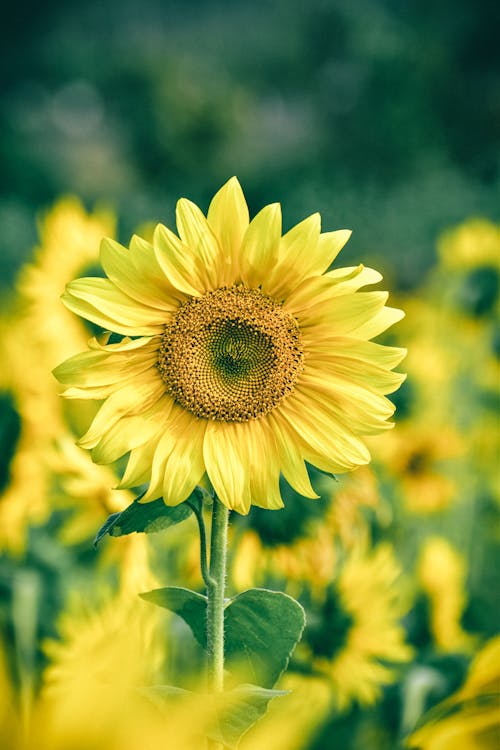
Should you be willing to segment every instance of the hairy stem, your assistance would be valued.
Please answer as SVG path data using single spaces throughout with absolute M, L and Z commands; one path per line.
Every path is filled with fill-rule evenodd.
M 224 685 L 224 602 L 227 548 L 227 535 L 229 511 L 215 496 L 213 504 L 213 508 L 210 549 L 210 568 L 207 586 L 208 605 L 207 612 L 207 640 L 209 689 L 214 693 L 222 692 Z M 218 743 L 211 742 L 210 746 L 211 750 L 219 750 L 222 746 Z

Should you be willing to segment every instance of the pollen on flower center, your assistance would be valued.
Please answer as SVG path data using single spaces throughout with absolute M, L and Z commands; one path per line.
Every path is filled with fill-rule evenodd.
M 257 418 L 269 412 L 293 390 L 296 379 L 302 370 L 304 357 L 300 333 L 295 319 L 283 310 L 281 305 L 259 290 L 238 285 L 230 287 L 222 287 L 199 298 L 192 298 L 181 306 L 166 326 L 162 336 L 157 365 L 168 391 L 180 405 L 198 417 L 213 420 L 242 422 Z

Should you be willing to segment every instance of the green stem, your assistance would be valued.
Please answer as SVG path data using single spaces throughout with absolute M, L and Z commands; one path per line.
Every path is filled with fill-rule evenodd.
M 227 535 L 229 511 L 215 496 L 213 502 L 210 550 L 210 570 L 206 580 L 208 601 L 207 612 L 207 645 L 209 690 L 214 693 L 221 693 L 224 688 L 224 600 L 227 548 Z M 213 740 L 209 740 L 208 744 L 209 750 L 223 750 L 223 745 Z
M 207 558 L 207 549 L 206 532 L 202 508 L 195 503 L 190 503 L 188 500 L 187 503 L 192 509 L 198 523 L 200 540 L 200 563 L 202 576 L 206 586 L 208 589 L 213 582 L 209 572 Z
M 213 693 L 221 692 L 224 687 L 224 602 L 227 548 L 227 535 L 229 510 L 214 496 L 211 534 L 210 553 L 210 574 L 207 587 L 208 604 L 207 611 L 207 640 L 209 688 Z

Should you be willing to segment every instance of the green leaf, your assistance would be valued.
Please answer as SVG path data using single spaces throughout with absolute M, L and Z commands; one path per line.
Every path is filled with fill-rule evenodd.
M 95 537 L 94 546 L 107 534 L 116 537 L 130 534 L 135 532 L 152 533 L 158 532 L 183 521 L 190 516 L 193 511 L 192 505 L 196 504 L 201 505 L 206 491 L 198 486 L 186 501 L 177 506 L 167 506 L 162 498 L 145 504 L 140 502 L 142 495 L 124 510 L 113 514 L 108 518 Z
M 175 709 L 176 703 L 184 698 L 191 699 L 196 696 L 205 710 L 213 703 L 213 717 L 206 732 L 209 738 L 223 744 L 225 748 L 236 749 L 243 735 L 266 713 L 270 700 L 286 695 L 290 691 L 270 690 L 252 684 L 243 684 L 233 689 L 214 695 L 193 693 L 187 690 L 168 685 L 159 685 L 143 688 L 139 691 L 160 710 L 168 715 L 169 710 Z M 193 704 L 194 711 L 197 704 Z
M 249 684 L 245 684 L 224 693 L 223 698 L 224 704 L 219 713 L 219 720 L 207 733 L 209 738 L 221 743 L 232 750 L 237 748 L 242 737 L 266 712 L 270 701 L 274 698 L 286 695 L 289 691 L 272 690 Z
M 189 691 L 175 686 L 167 685 L 154 685 L 138 688 L 138 693 L 146 698 L 159 710 L 163 712 L 168 708 L 170 702 L 182 700 L 182 699 L 193 694 Z
M 233 598 L 225 606 L 225 654 L 229 668 L 233 667 L 249 675 L 252 682 L 268 688 L 272 687 L 286 668 L 290 658 L 301 637 L 305 624 L 305 614 L 301 604 L 286 594 L 263 589 L 250 589 Z
M 225 609 L 225 650 L 226 668 L 236 674 L 243 674 L 253 682 L 271 688 L 286 668 L 291 655 L 301 636 L 305 625 L 305 615 L 302 606 L 287 594 L 261 589 L 252 589 L 242 593 L 227 602 Z M 142 598 L 172 611 L 182 617 L 189 626 L 198 642 L 206 649 L 206 614 L 207 598 L 187 589 L 170 587 L 141 594 Z
M 191 629 L 197 641 L 205 648 L 206 646 L 206 629 L 207 597 L 188 589 L 177 587 L 168 587 L 154 590 L 138 595 L 143 599 L 156 605 L 167 609 L 182 617 Z

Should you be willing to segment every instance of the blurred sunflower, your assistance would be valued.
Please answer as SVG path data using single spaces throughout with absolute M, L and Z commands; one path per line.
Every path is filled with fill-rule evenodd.
M 463 270 L 490 265 L 499 267 L 500 263 L 499 251 L 500 247 L 500 225 L 494 223 L 487 219 L 481 218 L 472 218 L 463 223 L 444 232 L 438 240 L 438 252 L 441 263 L 448 270 Z
M 71 514 L 64 522 L 60 531 L 60 542 L 70 545 L 92 538 L 95 534 L 97 520 L 104 514 L 108 515 L 124 509 L 134 500 L 134 496 L 130 491 L 112 489 L 118 480 L 112 468 L 97 465 L 92 462 L 88 453 L 75 445 L 73 435 L 67 433 L 61 435 L 54 443 L 48 457 L 48 464 L 53 473 L 53 504 L 58 507 L 78 508 L 78 512 Z
M 476 638 L 462 630 L 461 621 L 466 605 L 466 563 L 464 558 L 444 537 L 426 537 L 418 564 L 417 575 L 420 585 L 430 601 L 430 628 L 437 648 L 443 651 L 453 652 L 470 651 L 474 646 Z
M 307 535 L 287 544 L 266 545 L 255 530 L 246 531 L 238 542 L 237 550 L 233 559 L 231 575 L 236 590 L 244 590 L 255 585 L 269 585 L 269 581 L 281 583 L 286 582 L 287 590 L 297 597 L 306 581 L 313 587 L 322 589 L 332 577 L 337 556 L 330 529 L 322 522 L 313 522 Z
M 359 550 L 349 556 L 340 570 L 335 581 L 326 589 L 321 606 L 314 605 L 308 613 L 308 624 L 305 632 L 303 650 L 311 661 L 313 673 L 328 681 L 331 687 L 332 700 L 338 710 L 345 710 L 354 702 L 364 705 L 372 705 L 380 696 L 382 687 L 394 681 L 397 677 L 396 670 L 388 665 L 407 662 L 412 658 L 413 650 L 405 641 L 405 632 L 399 621 L 406 609 L 401 597 L 401 591 L 394 585 L 402 573 L 390 545 L 383 544 L 369 553 L 362 554 Z
M 89 336 L 85 326 L 61 306 L 57 298 L 64 289 L 65 284 L 98 260 L 98 241 L 104 232 L 114 232 L 114 219 L 107 213 L 87 214 L 77 199 L 67 198 L 58 202 L 39 224 L 40 244 L 36 249 L 33 260 L 20 270 L 16 297 L 10 300 L 10 307 L 2 313 L 0 324 L 0 389 L 3 394 L 5 435 L 6 444 L 1 446 L 5 464 L 0 507 L 0 546 L 18 553 L 23 549 L 27 526 L 43 522 L 54 507 L 53 478 L 58 472 L 61 479 L 74 470 L 74 456 L 65 465 L 63 453 L 57 451 L 57 440 L 74 439 L 68 427 L 67 417 L 80 430 L 88 425 L 96 410 L 86 402 L 74 402 L 71 409 L 63 410 L 50 370 L 60 359 L 84 344 Z M 87 493 L 81 505 L 88 510 L 91 480 L 101 471 L 100 486 L 104 484 L 101 468 L 94 467 L 88 472 Z M 116 481 L 108 470 L 105 481 L 108 487 Z M 102 505 L 98 509 L 99 519 L 105 513 Z M 7 430 L 9 423 L 17 436 Z
M 314 591 L 322 591 L 332 579 L 339 554 L 339 548 L 350 550 L 366 546 L 370 534 L 365 511 L 378 511 L 379 498 L 374 475 L 369 466 L 365 466 L 337 481 L 325 476 L 313 477 L 314 485 L 322 499 L 313 505 L 289 488 L 283 488 L 287 501 L 285 509 L 279 514 L 270 515 L 258 508 L 253 508 L 247 517 L 236 517 L 232 525 L 233 539 L 231 546 L 236 548 L 232 564 L 232 580 L 237 589 L 242 590 L 253 585 L 287 585 L 289 592 L 298 596 L 304 584 L 308 584 Z
M 412 734 L 406 743 L 407 747 L 422 750 L 497 750 L 500 733 L 500 719 L 498 707 L 500 700 L 500 635 L 485 644 L 473 660 L 467 677 L 462 687 L 448 699 L 433 708 L 424 719 L 425 723 Z
M 102 210 L 87 213 L 79 200 L 73 196 L 60 199 L 42 218 L 39 223 L 40 244 L 34 251 L 33 261 L 25 265 L 20 272 L 17 286 L 24 315 L 33 325 L 33 336 L 40 346 L 40 352 L 48 368 L 52 369 L 62 358 L 70 356 L 76 347 L 84 345 L 88 338 L 88 329 L 60 305 L 59 298 L 68 282 L 98 264 L 100 241 L 104 233 L 114 237 L 116 221 L 111 212 Z
M 2 316 L 0 323 L 0 388 L 2 395 L 2 439 L 3 481 L 0 490 L 0 548 L 18 554 L 23 550 L 27 524 L 43 522 L 49 512 L 47 498 L 50 485 L 50 474 L 47 463 L 47 454 L 51 439 L 62 426 L 59 408 L 51 409 L 51 398 L 55 397 L 54 387 L 50 386 L 51 394 L 47 392 L 46 379 L 37 377 L 36 359 L 30 345 L 30 327 L 14 313 Z
M 449 424 L 426 414 L 426 418 L 419 420 L 411 419 L 398 425 L 398 430 L 386 436 L 374 449 L 375 456 L 383 465 L 385 472 L 395 480 L 401 490 L 406 509 L 414 513 L 433 513 L 446 509 L 456 497 L 458 490 L 458 477 L 457 470 L 465 451 L 465 445 L 458 431 Z
M 153 244 L 133 236 L 129 250 L 108 239 L 101 243 L 101 262 L 108 278 L 84 278 L 69 284 L 63 299 L 68 308 L 103 328 L 126 337 L 116 343 L 107 334 L 90 342 L 90 351 L 72 357 L 54 370 L 68 398 L 106 399 L 80 445 L 91 449 L 95 462 L 108 463 L 131 451 L 122 486 L 131 487 L 150 481 L 144 502 L 162 496 L 170 506 L 184 501 L 205 473 L 223 503 L 245 515 L 252 504 L 275 509 L 283 506 L 279 484 L 280 472 L 298 493 L 315 498 L 304 461 L 328 472 L 346 472 L 371 460 L 361 437 L 387 429 L 394 408 L 384 395 L 395 391 L 405 376 L 391 372 L 404 356 L 404 350 L 372 343 L 372 339 L 402 317 L 402 312 L 386 307 L 387 292 L 358 292 L 361 287 L 380 281 L 379 273 L 361 266 L 326 272 L 351 233 L 344 230 L 321 234 L 319 214 L 307 218 L 282 237 L 280 204 L 267 205 L 251 222 L 239 182 L 234 177 L 214 196 L 206 218 L 192 202 L 182 198 L 176 206 L 179 237 L 160 224 L 155 230 Z
M 488 220 L 479 218 L 469 220 L 443 233 L 438 242 L 438 252 L 440 264 L 434 275 L 434 286 L 442 283 L 443 277 L 445 280 L 443 300 L 445 304 L 471 322 L 481 325 L 497 319 L 500 312 L 500 226 Z

